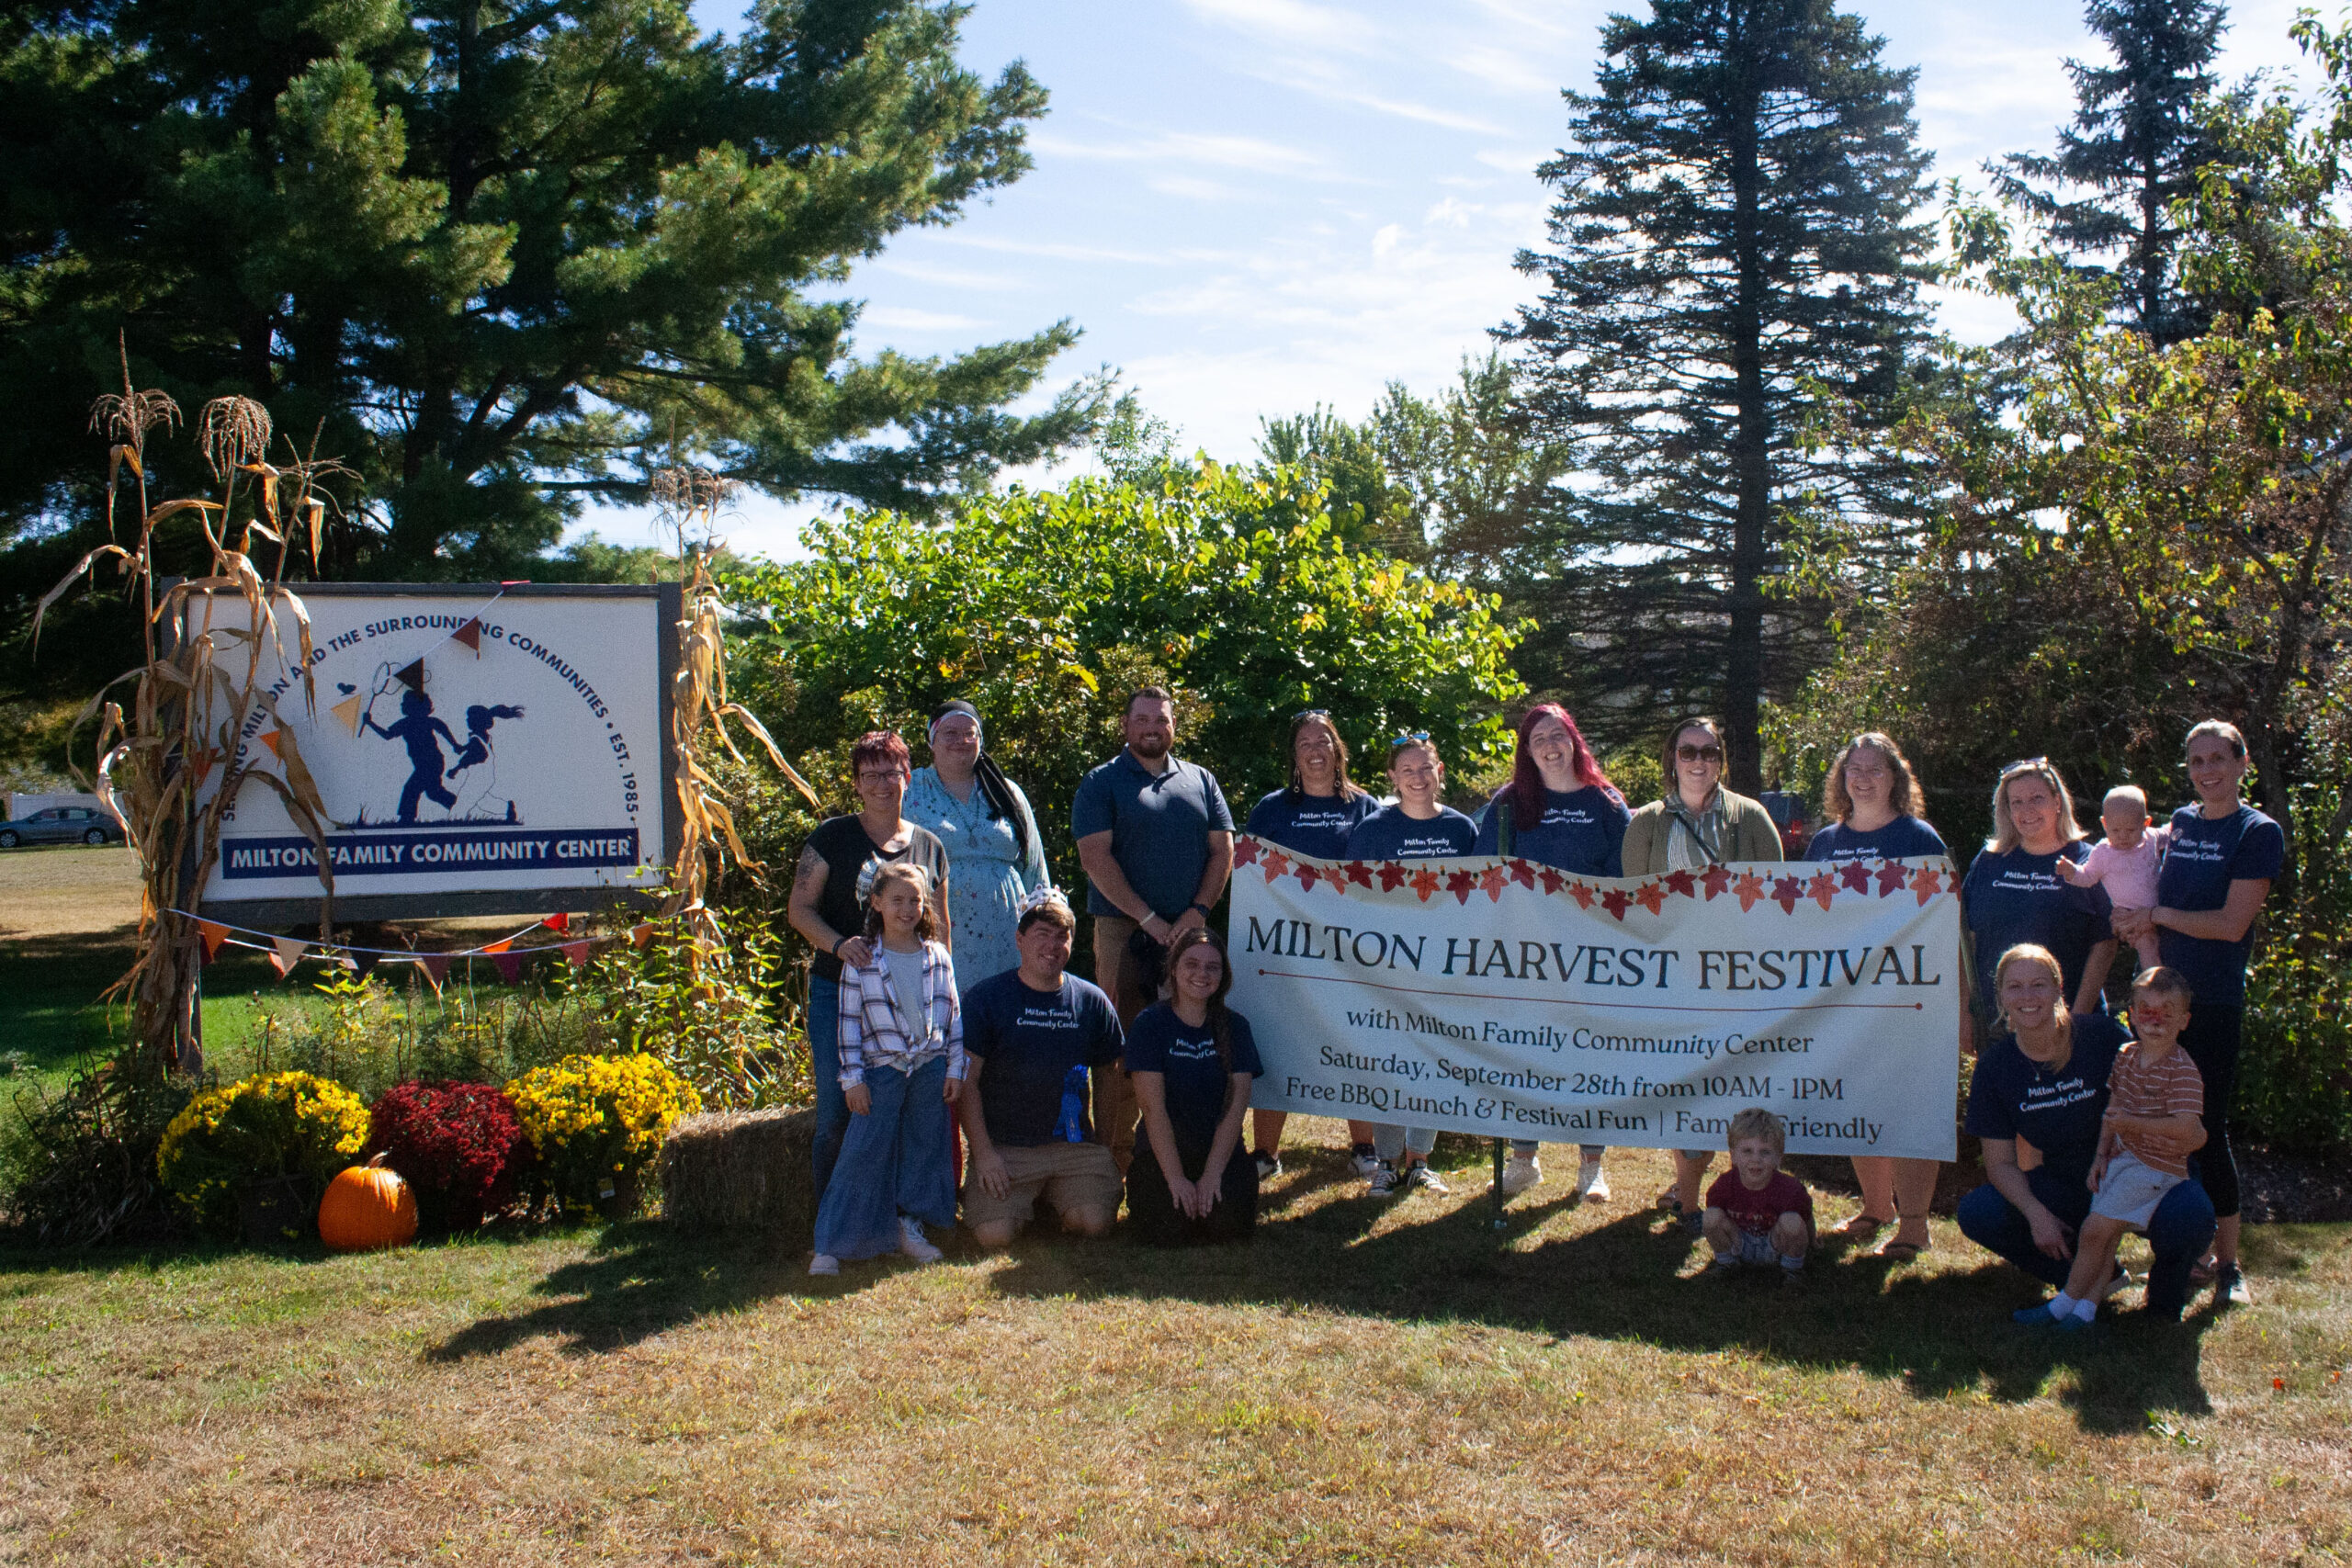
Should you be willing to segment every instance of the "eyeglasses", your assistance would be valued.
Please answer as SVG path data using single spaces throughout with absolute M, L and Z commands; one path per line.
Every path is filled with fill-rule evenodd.
M 1723 758 L 1723 750 L 1718 746 L 1697 746 L 1682 745 L 1676 748 L 1677 760 L 1683 761 L 1697 761 L 1720 762 Z

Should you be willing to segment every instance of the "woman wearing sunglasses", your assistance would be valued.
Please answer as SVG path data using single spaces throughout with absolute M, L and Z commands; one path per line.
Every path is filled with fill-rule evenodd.
M 1250 810 L 1245 830 L 1252 837 L 1296 854 L 1330 862 L 1345 859 L 1351 832 L 1380 808 L 1377 798 L 1353 783 L 1349 774 L 1350 752 L 1329 711 L 1315 707 L 1292 716 L 1287 744 L 1289 784 L 1262 796 Z M 1288 1112 L 1256 1109 L 1251 1116 L 1258 1178 L 1262 1184 L 1282 1174 L 1279 1148 Z M 1352 1166 L 1356 1175 L 1369 1180 L 1377 1168 L 1372 1122 L 1349 1120 Z
M 1692 716 L 1668 730 L 1661 761 L 1668 786 L 1662 797 L 1634 813 L 1624 832 L 1622 874 L 1629 877 L 1657 875 L 1679 870 L 1703 871 L 1715 864 L 1782 861 L 1781 837 L 1766 808 L 1758 801 L 1724 788 L 1724 745 L 1721 730 L 1713 718 Z M 1714 1151 L 1702 1149 L 1675 1152 L 1676 1185 L 1660 1201 L 1679 1216 L 1687 1232 L 1698 1235 L 1702 1213 L 1702 1190 Z
M 1482 817 L 1476 853 L 1520 859 L 1578 876 L 1619 877 L 1628 809 L 1571 716 L 1560 705 L 1546 703 L 1532 705 L 1520 719 L 1512 782 L 1498 794 Z M 1523 1191 L 1543 1179 L 1534 1140 L 1514 1140 L 1500 1185 L 1507 1197 Z M 1584 1145 L 1576 1191 L 1579 1200 L 1604 1203 L 1611 1196 L 1602 1164 L 1604 1145 Z

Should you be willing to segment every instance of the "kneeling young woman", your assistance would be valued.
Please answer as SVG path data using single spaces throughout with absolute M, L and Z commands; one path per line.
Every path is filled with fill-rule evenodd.
M 1125 1037 L 1125 1061 L 1136 1090 L 1149 1158 L 1140 1149 L 1126 1176 L 1129 1220 L 1139 1238 L 1156 1245 L 1171 1246 L 1248 1239 L 1255 1226 L 1258 1195 L 1258 1168 L 1239 1145 L 1251 1081 L 1262 1070 L 1249 1021 L 1225 1005 L 1231 976 L 1222 941 L 1205 927 L 1190 927 L 1176 935 L 1167 961 L 1170 998 L 1140 1012 Z

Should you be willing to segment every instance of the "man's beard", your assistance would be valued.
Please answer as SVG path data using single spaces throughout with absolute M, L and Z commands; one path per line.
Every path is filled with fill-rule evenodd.
M 1148 759 L 1157 758 L 1166 755 L 1170 749 L 1170 743 L 1169 739 L 1159 735 L 1150 735 L 1139 739 L 1129 742 L 1129 749 L 1139 757 Z

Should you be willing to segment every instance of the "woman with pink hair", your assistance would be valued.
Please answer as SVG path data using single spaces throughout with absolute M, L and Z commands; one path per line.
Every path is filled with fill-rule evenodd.
M 1576 875 L 1620 877 L 1624 832 L 1631 815 L 1621 793 L 1611 782 L 1573 718 L 1560 705 L 1542 702 L 1528 709 L 1519 721 L 1513 779 L 1489 804 L 1482 817 L 1475 853 L 1522 859 Z M 1516 1195 L 1543 1180 L 1535 1140 L 1515 1140 L 1501 1180 L 1505 1195 Z M 1605 1145 L 1584 1145 L 1576 1190 L 1580 1200 L 1604 1203 L 1611 1195 L 1602 1166 Z

